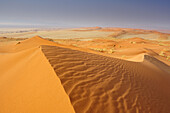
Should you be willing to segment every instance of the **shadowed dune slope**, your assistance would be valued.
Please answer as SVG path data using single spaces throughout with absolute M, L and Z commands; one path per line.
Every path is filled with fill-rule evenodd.
M 157 62 L 157 59 L 148 56 L 144 56 L 144 62 L 131 62 L 90 53 L 74 50 L 53 46 L 42 46 L 42 50 L 45 55 L 54 69 L 57 75 L 60 79 L 63 86 L 66 92 L 69 96 L 72 104 L 74 108 L 77 113 L 141 113 L 168 113 L 170 110 L 170 92 L 169 88 L 170 84 L 170 75 L 168 72 L 169 67 L 161 62 Z M 158 66 L 163 66 L 168 70 L 164 70 Z
M 137 113 L 169 113 L 170 109 L 170 92 L 169 88 L 170 84 L 170 67 L 153 57 L 144 54 L 143 58 L 143 62 L 134 62 L 122 60 L 88 52 L 84 50 L 79 51 L 79 49 L 75 50 L 68 47 L 64 46 L 45 40 L 37 36 L 21 42 L 5 46 L 0 48 L 0 113 L 75 113 Z

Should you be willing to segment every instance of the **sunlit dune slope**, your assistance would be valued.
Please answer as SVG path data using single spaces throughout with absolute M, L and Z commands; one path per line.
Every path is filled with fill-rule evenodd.
M 141 62 L 133 62 L 101 55 L 96 52 L 86 51 L 83 49 L 70 48 L 70 46 L 64 46 L 45 40 L 37 36 L 18 43 L 5 46 L 0 48 L 0 64 L 1 68 L 0 73 L 0 112 L 5 113 L 70 113 L 74 112 L 79 113 L 138 113 L 169 113 L 170 109 L 170 92 L 169 88 L 170 84 L 170 67 L 152 56 L 152 54 L 143 54 Z
M 39 37 L 35 38 L 34 36 L 34 38 L 21 42 L 26 44 L 19 48 L 23 51 L 19 51 L 15 52 L 14 51 L 13 49 L 13 53 L 0 53 L 0 68 L 1 66 L 0 73 L 0 113 L 74 113 L 74 110 L 66 93 L 65 92 L 63 87 L 59 79 L 56 75 L 53 69 L 39 47 L 43 40 L 39 39 L 39 43 L 38 45 L 37 38 Z M 27 46 L 31 47 L 29 50 Z M 48 44 L 48 41 L 46 41 L 46 44 Z M 26 50 L 22 49 L 26 48 Z M 36 43 L 37 45 L 34 44 Z

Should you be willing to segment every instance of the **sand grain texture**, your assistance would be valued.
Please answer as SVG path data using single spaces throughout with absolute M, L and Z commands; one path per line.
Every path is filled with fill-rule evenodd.
M 63 87 L 59 79 L 56 75 L 53 69 L 46 58 L 42 52 L 40 47 L 38 45 L 42 43 L 40 39 L 38 44 L 37 42 L 37 47 L 32 43 L 37 41 L 37 38 L 33 38 L 30 42 L 28 39 L 27 45 L 34 47 L 29 49 L 23 45 L 25 44 L 19 46 L 22 51 L 18 51 L 16 52 L 8 53 L 0 53 L 0 68 L 1 66 L 0 73 L 0 113 L 74 113 L 74 110 L 66 93 L 65 92 Z M 27 48 L 26 50 L 22 50 L 26 48 Z
M 33 38 L 22 41 L 19 43 L 6 46 L 0 48 L 0 68 L 1 66 L 0 75 L 0 112 L 5 113 L 82 113 L 169 113 L 170 109 L 170 92 L 169 88 L 170 84 L 170 67 L 152 56 L 143 54 L 143 62 L 136 62 L 128 61 L 92 53 L 83 50 L 81 51 L 72 48 L 61 46 L 37 36 Z
M 170 74 L 165 70 L 160 69 L 159 65 L 163 66 L 169 69 L 170 67 L 161 62 L 158 62 L 160 64 L 155 65 L 154 61 L 157 62 L 157 61 L 148 56 L 144 56 L 144 61 L 139 63 L 135 62 L 131 62 L 113 58 L 75 50 L 52 46 L 42 46 L 42 49 L 50 63 L 53 67 L 57 75 L 60 79 L 66 92 L 69 96 L 72 104 L 74 108 L 77 113 L 137 113 L 141 112 L 146 113 L 168 113 L 170 109 L 169 107 L 170 103 L 170 95 L 169 87 L 170 83 Z

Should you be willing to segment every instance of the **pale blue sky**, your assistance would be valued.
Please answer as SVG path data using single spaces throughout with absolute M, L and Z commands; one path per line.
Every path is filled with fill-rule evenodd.
M 0 25 L 4 25 L 8 24 L 13 25 L 17 24 L 20 25 L 42 25 L 47 26 L 45 25 L 60 27 L 81 27 L 92 26 L 115 27 L 122 27 L 141 28 L 170 29 L 170 0 L 0 0 Z

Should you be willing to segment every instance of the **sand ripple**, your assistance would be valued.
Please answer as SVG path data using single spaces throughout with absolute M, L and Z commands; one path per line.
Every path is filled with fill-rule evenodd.
M 48 60 L 54 69 L 58 77 L 59 77 L 64 88 L 69 97 L 74 108 L 77 113 L 168 113 L 170 110 L 170 91 L 166 91 L 169 89 L 170 83 L 169 84 L 170 77 L 167 71 L 155 68 L 152 68 L 154 64 L 146 62 L 141 63 L 125 61 L 95 54 L 83 52 L 75 50 L 53 46 L 42 46 L 42 50 Z

